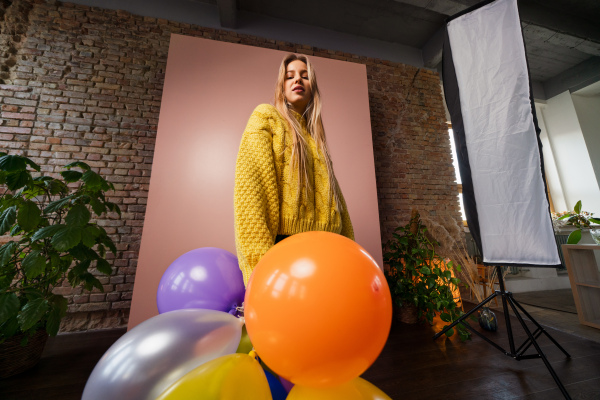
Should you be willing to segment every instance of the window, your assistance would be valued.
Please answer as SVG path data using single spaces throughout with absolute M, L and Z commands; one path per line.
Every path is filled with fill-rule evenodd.
M 456 149 L 455 145 L 453 131 L 451 125 L 452 124 L 448 124 L 449 130 L 448 128 L 450 139 L 451 148 L 452 154 L 453 164 L 455 172 L 455 181 L 457 184 L 457 188 L 458 192 L 462 218 L 465 225 L 466 225 L 466 218 L 464 208 L 463 198 L 462 191 L 462 183 L 458 163 Z

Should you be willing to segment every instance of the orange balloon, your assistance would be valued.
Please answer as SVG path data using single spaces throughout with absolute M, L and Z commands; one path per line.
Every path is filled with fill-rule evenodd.
M 388 337 L 392 318 L 392 304 L 390 292 L 382 271 L 372 257 L 357 243 L 340 235 L 324 232 L 307 232 L 289 237 L 270 249 L 258 263 L 250 279 L 245 296 L 245 317 L 248 334 L 258 354 L 265 363 L 279 375 L 296 384 L 312 387 L 327 387 L 341 384 L 359 376 L 376 360 Z

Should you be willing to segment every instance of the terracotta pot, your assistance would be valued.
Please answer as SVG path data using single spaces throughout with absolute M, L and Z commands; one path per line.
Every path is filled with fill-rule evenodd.
M 417 316 L 418 314 L 418 310 L 416 306 L 412 304 L 408 304 L 401 307 L 394 307 L 394 313 L 396 320 L 408 324 L 415 324 L 419 321 Z
M 48 336 L 45 330 L 40 330 L 33 335 L 29 340 L 26 346 L 21 346 L 21 341 L 25 335 L 22 334 L 12 337 L 0 344 L 0 378 L 6 378 L 23 372 L 35 366 L 39 361 L 43 352 Z

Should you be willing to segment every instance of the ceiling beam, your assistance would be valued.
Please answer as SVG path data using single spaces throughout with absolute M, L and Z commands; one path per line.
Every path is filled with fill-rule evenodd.
M 600 25 L 593 23 L 589 20 L 572 16 L 565 12 L 560 12 L 550 8 L 543 6 L 531 0 L 520 0 L 518 4 L 521 19 L 523 22 L 544 27 L 553 31 L 577 38 L 600 43 Z
M 442 59 L 442 53 L 444 38 L 445 31 L 445 27 L 443 27 L 435 32 L 427 41 L 421 50 L 422 52 L 423 62 L 425 67 L 434 69 L 441 63 Z
M 236 29 L 237 25 L 237 0 L 217 0 L 218 12 L 219 10 L 220 23 L 223 28 Z
M 548 99 L 553 97 L 568 90 L 572 92 L 578 90 L 594 83 L 600 81 L 600 57 L 593 57 L 545 81 L 543 84 L 545 94 Z

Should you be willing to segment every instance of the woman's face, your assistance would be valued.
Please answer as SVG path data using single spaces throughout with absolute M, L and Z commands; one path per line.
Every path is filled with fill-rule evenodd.
M 307 67 L 305 63 L 299 60 L 294 60 L 287 65 L 284 86 L 285 97 L 295 111 L 301 114 L 305 111 L 307 105 L 311 99 L 312 95 L 310 81 L 309 82 Z

